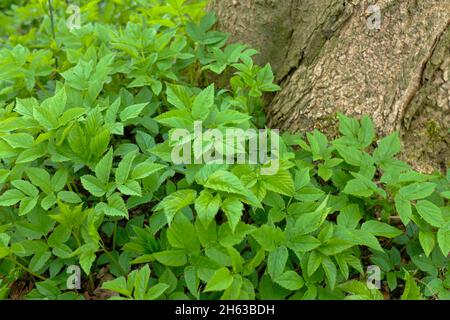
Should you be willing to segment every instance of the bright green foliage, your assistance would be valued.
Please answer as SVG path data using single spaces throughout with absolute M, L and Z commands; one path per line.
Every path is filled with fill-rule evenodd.
M 52 31 L 47 1 L 31 0 L 0 3 L 0 215 L 0 298 L 7 298 L 13 282 L 29 278 L 36 288 L 25 294 L 26 299 L 83 299 L 83 293 L 96 294 L 101 287 L 118 299 L 381 299 L 388 296 L 394 299 L 450 299 L 449 253 L 450 249 L 450 173 L 420 174 L 395 157 L 402 150 L 398 132 L 383 138 L 377 138 L 372 121 L 366 115 L 359 120 L 338 114 L 340 137 L 332 141 L 316 130 L 303 136 L 284 133 L 280 140 L 280 169 L 272 175 L 264 175 L 260 164 L 175 164 L 170 159 L 174 149 L 193 140 L 194 122 L 201 119 L 204 128 L 225 132 L 226 128 L 253 129 L 265 128 L 262 93 L 278 91 L 270 66 L 256 66 L 251 57 L 258 52 L 240 44 L 227 44 L 227 35 L 213 30 L 214 15 L 205 13 L 203 1 L 166 0 L 81 1 L 81 28 L 68 30 L 66 0 L 53 0 L 55 27 Z M 82 290 L 67 290 L 68 266 L 80 266 Z M 381 271 L 382 290 L 367 287 L 367 266 L 376 265 Z M 175 129 L 185 129 L 189 134 L 179 143 L 171 141 Z M 207 152 L 216 144 L 206 138 L 197 149 Z

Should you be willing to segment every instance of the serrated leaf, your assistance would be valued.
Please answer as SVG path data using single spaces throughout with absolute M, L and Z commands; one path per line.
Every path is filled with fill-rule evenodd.
M 205 187 L 215 190 L 220 191 L 242 195 L 244 196 L 257 206 L 260 207 L 261 205 L 257 198 L 256 198 L 252 192 L 245 187 L 239 178 L 232 173 L 224 170 L 217 170 L 211 175 L 210 175 L 205 184 Z
M 289 289 L 287 290 L 295 291 L 300 289 L 304 286 L 304 282 L 302 278 L 294 271 L 286 271 L 275 278 L 275 282 L 284 288 Z
M 208 281 L 206 286 L 204 292 L 209 292 L 226 290 L 229 286 L 230 287 L 233 281 L 233 277 L 230 273 L 229 269 L 224 267 L 217 270 L 215 272 L 209 281 Z
M 15 180 L 10 183 L 13 185 L 13 186 L 22 192 L 26 195 L 30 197 L 37 197 L 39 193 L 39 191 L 34 185 L 29 182 L 25 180 Z
M 11 206 L 16 204 L 24 198 L 26 197 L 22 192 L 16 189 L 12 189 L 4 192 L 0 197 L 0 206 Z
M 166 251 L 158 252 L 153 254 L 153 255 L 156 260 L 164 265 L 172 267 L 177 267 L 184 266 L 187 262 L 187 258 L 184 252 L 184 250 L 168 250 Z
M 404 233 L 400 230 L 385 223 L 380 222 L 378 221 L 372 220 L 366 222 L 361 226 L 361 230 L 367 231 L 376 236 L 384 237 L 389 238 L 394 238 Z
M 37 186 L 46 193 L 51 193 L 53 189 L 51 181 L 50 174 L 45 170 L 41 168 L 27 168 L 26 170 L 26 174 L 33 184 Z
M 445 223 L 445 221 L 442 214 L 441 209 L 431 202 L 426 200 L 421 200 L 417 202 L 416 206 L 415 206 L 420 216 L 427 222 L 431 225 L 435 227 L 442 227 Z
M 337 270 L 336 266 L 332 260 L 328 257 L 323 257 L 321 263 L 322 266 L 325 272 L 329 285 L 332 291 L 334 289 L 336 282 Z
M 116 193 L 113 193 L 108 199 L 108 206 L 104 208 L 105 215 L 117 217 L 123 217 L 128 219 L 128 211 L 125 203 L 120 194 Z
M 170 224 L 176 214 L 184 208 L 194 203 L 197 193 L 195 190 L 187 189 L 179 190 L 166 196 L 155 208 L 154 210 L 164 210 L 168 223 Z
M 81 177 L 81 183 L 84 189 L 88 191 L 93 195 L 97 197 L 102 197 L 106 192 L 106 186 L 97 178 L 91 175 L 86 175 Z
M 37 198 L 26 197 L 22 199 L 19 206 L 19 216 L 25 215 L 26 214 L 33 210 L 37 204 L 38 198 Z
M 436 184 L 427 182 L 423 182 L 419 183 L 414 183 L 407 186 L 403 187 L 399 190 L 399 192 L 403 197 L 404 198 L 410 200 L 416 200 L 423 199 L 431 195 L 433 192 L 436 186 Z
M 440 248 L 444 256 L 448 256 L 450 252 L 450 222 L 447 222 L 443 227 L 438 230 L 437 235 L 437 240 Z
M 155 173 L 167 167 L 165 165 L 149 162 L 142 162 L 135 166 L 131 175 L 131 178 L 134 180 L 143 179 Z
M 419 241 L 427 257 L 428 257 L 434 248 L 435 244 L 435 237 L 433 233 L 432 232 L 420 231 L 419 234 Z
M 268 272 L 269 274 L 274 280 L 283 273 L 288 257 L 288 251 L 286 247 L 285 246 L 281 246 L 276 249 L 270 252 L 268 256 L 267 265 Z
M 121 113 L 120 111 L 120 117 L 121 121 L 125 122 L 125 121 L 137 118 L 139 115 L 148 104 L 149 103 L 140 103 L 142 104 L 137 104 L 126 107 Z
M 202 120 L 206 119 L 210 112 L 210 110 L 214 103 L 214 84 L 212 84 L 209 86 L 200 93 L 195 99 L 192 106 L 192 115 L 194 119 Z
M 238 198 L 234 197 L 228 197 L 222 202 L 221 207 L 222 211 L 224 212 L 230 225 L 232 233 L 235 230 L 237 225 L 241 219 L 243 212 L 244 207 L 242 203 Z
M 45 264 L 50 258 L 51 257 L 51 253 L 47 251 L 48 252 L 40 252 L 36 253 L 30 261 L 29 266 L 30 269 L 34 272 L 38 272 Z
M 404 225 L 407 225 L 410 221 L 412 217 L 412 209 L 410 201 L 406 199 L 399 194 L 398 193 L 395 197 L 395 206 L 398 213 Z
M 4 140 L 13 148 L 26 148 L 24 149 L 31 148 L 34 144 L 34 139 L 32 135 L 25 133 L 13 133 L 0 137 Z
M 136 181 L 130 180 L 123 185 L 118 186 L 119 191 L 124 194 L 132 196 L 136 196 L 140 197 L 142 196 L 142 192 L 140 184 Z
M 146 294 L 145 297 L 146 300 L 155 300 L 159 298 L 164 292 L 168 290 L 170 286 L 168 284 L 162 283 L 158 283 L 150 288 Z
M 423 298 L 419 287 L 414 279 L 409 272 L 405 271 L 405 288 L 403 293 L 401 297 L 401 300 L 423 300 Z
M 106 155 L 99 161 L 95 167 L 95 174 L 98 179 L 105 185 L 109 183 L 109 178 L 112 166 L 113 156 L 113 152 L 112 148 L 110 148 Z
M 220 195 L 213 196 L 208 190 L 203 190 L 195 201 L 195 208 L 199 218 L 202 223 L 207 228 L 214 219 L 220 208 L 222 201 Z
M 58 198 L 63 201 L 67 203 L 76 204 L 82 202 L 81 198 L 75 192 L 69 191 L 60 191 L 58 194 Z
M 395 132 L 382 139 L 378 142 L 378 146 L 375 150 L 373 154 L 374 160 L 379 164 L 390 159 L 401 151 L 401 144 L 398 132 Z
M 264 175 L 261 180 L 265 182 L 265 186 L 268 190 L 284 195 L 289 196 L 293 196 L 295 192 L 294 182 L 290 173 L 288 169 L 279 169 L 276 174 L 272 175 Z
M 102 284 L 102 289 L 114 291 L 128 297 L 131 297 L 131 290 L 128 289 L 127 284 L 125 277 L 120 277 L 113 280 L 107 281 Z
M 118 185 L 122 185 L 127 181 L 129 174 L 131 170 L 132 164 L 136 156 L 136 152 L 129 152 L 129 153 L 125 155 L 119 164 L 118 168 L 116 170 L 115 174 L 116 182 Z

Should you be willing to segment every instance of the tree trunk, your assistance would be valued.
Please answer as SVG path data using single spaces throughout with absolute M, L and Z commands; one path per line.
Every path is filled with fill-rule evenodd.
M 337 110 L 352 116 L 371 115 L 380 134 L 386 134 L 395 130 L 400 130 L 404 144 L 403 158 L 422 172 L 446 168 L 450 159 L 450 80 L 450 0 L 228 0 L 215 0 L 209 5 L 218 15 L 220 28 L 231 33 L 231 40 L 247 43 L 259 50 L 258 63 L 270 62 L 282 89 L 269 104 L 267 111 L 271 127 L 294 131 L 306 131 L 315 127 L 334 134 Z

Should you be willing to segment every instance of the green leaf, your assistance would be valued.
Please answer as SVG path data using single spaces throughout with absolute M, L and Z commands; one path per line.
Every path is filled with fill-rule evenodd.
M 222 170 L 218 170 L 211 175 L 206 182 L 205 187 L 215 190 L 238 194 L 246 195 L 245 188 L 242 182 L 234 174 L 227 171 Z
M 113 193 L 108 199 L 108 204 L 104 209 L 105 214 L 109 216 L 117 217 L 123 217 L 128 219 L 128 211 L 125 203 L 119 193 Z
M 339 288 L 343 290 L 343 291 L 354 295 L 349 298 L 368 300 L 384 300 L 383 295 L 376 289 L 370 289 L 365 282 L 355 280 L 351 280 L 344 283 L 339 284 Z
M 46 150 L 39 145 L 36 146 L 28 149 L 27 149 L 20 153 L 16 161 L 17 164 L 28 163 L 33 161 L 45 155 L 46 151 Z
M 33 210 L 37 204 L 38 198 L 37 198 L 26 197 L 22 199 L 19 206 L 19 216 L 25 215 L 26 214 Z
M 148 287 L 148 285 L 150 278 L 150 269 L 148 265 L 146 265 L 136 272 L 136 276 L 133 283 L 134 291 L 133 295 L 135 299 L 139 300 L 143 300 Z
M 119 165 L 115 173 L 116 181 L 117 184 L 120 185 L 124 184 L 127 180 L 132 166 L 132 164 L 136 156 L 136 152 L 129 152 L 129 153 L 125 155 L 119 164 Z
M 237 225 L 241 219 L 243 212 L 244 207 L 242 203 L 238 198 L 234 197 L 227 197 L 222 203 L 221 208 L 225 214 L 227 218 L 233 233 Z
M 367 147 L 373 142 L 375 135 L 374 124 L 372 120 L 366 115 L 364 115 L 361 120 L 361 126 L 359 130 L 358 131 L 358 139 L 360 142 L 362 147 Z
M 290 173 L 288 169 L 279 169 L 276 174 L 272 175 L 265 175 L 261 177 L 263 182 L 264 180 L 266 189 L 274 192 L 288 196 L 293 196 L 295 192 L 294 182 Z
M 372 220 L 366 222 L 361 226 L 361 230 L 367 231 L 376 236 L 384 237 L 389 238 L 394 238 L 404 233 L 400 230 L 385 223 L 380 222 L 378 221 Z
M 357 120 L 353 118 L 347 116 L 341 113 L 338 113 L 339 123 L 339 131 L 345 136 L 352 137 L 356 138 L 358 134 L 360 127 L 360 126 Z
M 161 295 L 169 289 L 169 285 L 164 283 L 158 283 L 150 288 L 146 294 L 145 297 L 146 300 L 154 300 L 158 299 Z
M 26 195 L 30 197 L 37 197 L 39 193 L 39 191 L 34 185 L 29 182 L 25 180 L 15 180 L 10 183 L 14 186 L 14 187 L 21 191 Z
M 31 148 L 34 144 L 34 139 L 32 135 L 25 133 L 13 133 L 0 137 L 4 140 L 13 148 L 26 148 L 24 149 Z
M 55 281 L 47 279 L 47 280 L 40 282 L 36 283 L 36 288 L 40 294 L 49 299 L 53 299 L 56 300 L 58 295 L 60 294 L 60 291 Z
M 90 270 L 96 258 L 96 254 L 97 248 L 95 244 L 91 243 L 88 243 L 80 247 L 80 252 L 81 251 L 79 260 L 81 267 L 86 274 L 88 275 L 90 274 Z
M 311 251 L 320 246 L 322 244 L 319 240 L 312 236 L 307 235 L 304 235 L 300 236 L 295 236 L 293 239 L 289 239 L 288 247 L 293 250 L 299 252 L 306 252 Z
M 450 252 L 450 222 L 447 222 L 443 227 L 438 230 L 437 235 L 437 240 L 440 248 L 444 256 L 448 256 Z
M 196 231 L 193 225 L 189 219 L 185 215 L 181 214 L 175 217 L 170 227 L 167 231 L 167 239 L 172 247 L 179 249 L 184 249 L 191 254 L 196 253 L 200 251 L 200 247 Z
M 378 142 L 378 146 L 375 150 L 373 154 L 374 159 L 377 164 L 384 162 L 390 159 L 401 151 L 401 144 L 398 132 L 395 132 L 382 139 Z
M 328 281 L 328 283 L 332 291 L 334 289 L 336 282 L 337 270 L 336 266 L 332 260 L 328 257 L 324 256 L 322 259 L 321 263 Z
M 214 103 L 214 84 L 212 84 L 209 86 L 200 93 L 195 99 L 192 106 L 192 115 L 194 119 L 203 120 L 207 118 Z
M 126 108 L 121 112 L 120 113 L 120 117 L 121 121 L 125 122 L 125 121 L 137 118 L 139 115 L 148 104 L 149 103 L 140 103 L 142 104 L 137 104 L 129 106 Z
M 186 110 L 189 107 L 190 103 L 190 98 L 186 91 L 186 90 L 183 86 L 177 85 L 167 84 L 167 92 L 166 90 L 167 97 L 167 101 L 178 109 L 182 110 Z
M 41 207 L 45 210 L 47 210 L 51 208 L 57 201 L 57 199 L 54 193 L 51 193 L 42 199 L 41 203 Z
M 140 184 L 136 181 L 130 180 L 123 185 L 118 186 L 119 191 L 124 194 L 126 195 L 142 197 L 142 192 Z
M 88 191 L 93 195 L 97 197 L 102 197 L 106 192 L 106 186 L 97 178 L 91 175 L 85 175 L 81 177 L 81 183 L 84 189 Z
M 43 190 L 47 194 L 52 192 L 53 188 L 51 180 L 50 175 L 47 171 L 41 168 L 27 168 L 26 170 L 26 174 L 33 184 L 37 186 Z
M 412 209 L 410 201 L 406 199 L 399 194 L 398 193 L 395 197 L 395 205 L 396 209 L 399 214 L 402 221 L 404 225 L 407 225 L 410 221 L 412 217 Z
M 285 246 L 281 246 L 276 249 L 275 250 L 270 252 L 268 256 L 267 265 L 268 272 L 269 274 L 274 280 L 283 273 L 288 257 L 288 251 L 286 247 Z
M 102 285 L 102 289 L 114 291 L 119 293 L 127 297 L 131 297 L 131 290 L 128 289 L 127 283 L 125 277 L 120 277 L 113 280 L 104 282 Z
M 194 203 L 197 193 L 195 190 L 187 189 L 179 190 L 171 194 L 166 197 L 156 206 L 154 210 L 164 210 L 168 223 L 170 224 L 176 214 L 184 208 Z
M 401 297 L 401 300 L 423 300 L 423 298 L 419 287 L 414 279 L 409 272 L 405 271 L 405 288 L 403 293 Z
M 340 155 L 345 161 L 347 163 L 353 166 L 362 166 L 364 162 L 363 152 L 354 147 L 349 147 L 341 145 L 335 142 L 335 146 L 338 151 Z
M 229 269 L 224 267 L 215 271 L 215 272 L 209 280 L 204 290 L 204 292 L 220 291 L 225 290 L 229 287 L 230 287 L 233 281 L 233 277 L 230 273 Z
M 426 200 L 421 200 L 417 202 L 416 206 L 415 206 L 420 216 L 427 222 L 431 225 L 435 227 L 442 227 L 445 223 L 442 213 L 440 208 L 435 205 L 431 202 Z
M 81 198 L 75 192 L 69 191 L 60 191 L 58 194 L 58 198 L 63 201 L 67 203 L 76 204 L 82 202 Z
M 358 179 L 353 179 L 349 181 L 348 180 L 347 184 L 342 192 L 347 194 L 365 198 L 369 197 L 373 194 L 377 187 L 374 183 L 368 180 Z
M 358 204 L 349 204 L 340 210 L 340 213 L 337 218 L 337 224 L 341 226 L 343 226 L 349 229 L 355 229 L 358 225 L 362 217 L 362 214 L 360 208 Z
M 198 291 L 199 281 L 197 275 L 197 268 L 195 267 L 189 266 L 184 269 L 184 277 L 186 284 L 187 287 L 190 293 L 193 294 L 198 300 L 199 294 L 199 289 Z
M 213 196 L 208 190 L 203 190 L 195 201 L 195 209 L 199 218 L 203 225 L 207 228 L 214 219 L 220 208 L 222 201 L 220 195 Z
M 313 275 L 317 270 L 320 266 L 322 262 L 323 256 L 323 255 L 316 251 L 313 251 L 309 256 L 307 266 L 307 274 L 309 277 Z
M 420 183 L 414 183 L 400 189 L 399 192 L 405 199 L 412 200 L 424 199 L 432 194 L 436 186 L 436 184 L 427 182 L 422 182 Z
M 297 235 L 306 235 L 312 232 L 317 230 L 322 224 L 325 220 L 330 211 L 330 209 L 326 207 L 328 200 L 328 196 L 320 205 L 315 211 L 301 214 L 295 222 L 295 231 Z
M 30 261 L 29 266 L 29 267 L 33 272 L 37 272 L 42 268 L 43 268 L 46 263 L 50 258 L 51 257 L 51 253 L 47 251 L 48 252 L 40 252 L 36 253 Z
M 420 231 L 419 232 L 419 241 L 427 257 L 428 257 L 434 248 L 436 243 L 434 234 L 432 232 Z
M 16 204 L 20 201 L 26 197 L 22 192 L 16 189 L 12 189 L 4 192 L 0 197 L 0 206 L 11 206 Z
M 256 229 L 251 232 L 251 236 L 258 242 L 263 249 L 269 252 L 276 249 L 279 245 L 285 242 L 285 237 L 283 233 L 280 228 L 275 228 L 266 224 Z
M 304 281 L 303 280 L 296 272 L 292 271 L 287 271 L 283 273 L 276 277 L 274 281 L 281 286 L 289 290 L 293 291 L 301 289 L 304 285 Z
M 143 179 L 161 170 L 167 166 L 164 165 L 150 162 L 146 161 L 147 162 L 138 163 L 133 170 L 131 177 L 134 180 Z
M 239 178 L 232 173 L 224 170 L 219 170 L 210 175 L 204 186 L 214 190 L 221 191 L 242 195 L 244 196 L 257 206 L 260 207 L 260 203 L 253 193 L 245 187 Z
M 169 251 L 165 251 L 154 253 L 153 255 L 156 260 L 164 265 L 172 267 L 177 267 L 184 266 L 187 262 L 187 258 L 184 252 L 184 250 L 167 250 Z
M 56 192 L 62 190 L 64 187 L 67 181 L 68 177 L 68 172 L 65 168 L 61 168 L 55 173 L 51 179 L 52 190 Z
M 186 110 L 172 110 L 161 114 L 153 119 L 167 127 L 182 129 L 192 130 L 194 125 L 194 121 L 192 118 L 190 113 Z
M 113 156 L 113 152 L 112 148 L 110 148 L 106 155 L 99 161 L 95 167 L 95 174 L 98 179 L 105 185 L 109 183 L 109 178 L 112 166 Z

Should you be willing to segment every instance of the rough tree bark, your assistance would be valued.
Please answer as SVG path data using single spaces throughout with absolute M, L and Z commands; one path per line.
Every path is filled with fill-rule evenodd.
M 353 116 L 372 115 L 380 134 L 386 134 L 398 129 L 401 133 L 405 147 L 402 157 L 420 171 L 430 171 L 447 167 L 450 159 L 450 80 L 450 0 L 217 0 L 213 0 L 209 6 L 218 16 L 220 28 L 231 33 L 231 40 L 247 43 L 261 51 L 257 59 L 259 63 L 270 62 L 282 89 L 273 99 L 267 108 L 269 126 L 292 131 L 303 131 L 318 127 L 332 134 L 335 130 L 336 110 Z M 376 11 L 368 11 L 370 5 L 377 5 L 380 10 L 381 20 L 380 29 L 373 28 Z

